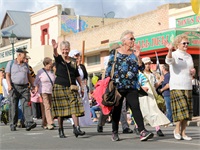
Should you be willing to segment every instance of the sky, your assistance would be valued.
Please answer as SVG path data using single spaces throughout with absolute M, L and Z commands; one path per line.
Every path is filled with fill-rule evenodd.
M 75 13 L 76 15 L 89 16 L 99 16 L 104 17 L 108 14 L 111 14 L 108 12 L 114 12 L 114 17 L 117 18 L 125 18 L 133 16 L 156 9 L 158 6 L 169 3 L 181 3 L 186 2 L 190 3 L 190 0 L 0 0 L 0 24 L 1 24 L 5 15 L 7 9 L 8 10 L 24 11 L 31 12 L 37 12 L 44 9 L 56 4 L 62 4 L 63 8 L 74 8 Z

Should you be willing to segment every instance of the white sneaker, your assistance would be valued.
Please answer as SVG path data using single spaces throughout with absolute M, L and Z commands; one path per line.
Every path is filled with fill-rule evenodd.
M 173 132 L 174 136 L 175 139 L 180 140 L 181 140 L 181 135 L 179 133 L 175 133 L 175 129 Z
M 184 140 L 188 140 L 188 141 L 192 140 L 192 138 L 187 136 L 182 136 L 183 141 Z
M 171 127 L 174 126 L 174 125 L 175 124 L 171 123 L 167 126 Z
M 38 118 L 33 118 L 34 121 L 38 120 L 36 119 Z

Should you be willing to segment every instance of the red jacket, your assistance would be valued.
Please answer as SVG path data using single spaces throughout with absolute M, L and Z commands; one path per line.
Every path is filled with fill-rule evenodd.
M 110 80 L 110 77 L 108 77 L 102 80 L 99 80 L 96 84 L 95 86 L 95 90 L 93 92 L 93 96 L 94 98 L 97 102 L 98 103 L 100 104 L 102 111 L 104 115 L 108 115 L 112 109 L 112 107 L 109 107 L 102 105 L 102 96 L 105 92 L 106 88 L 107 87 Z

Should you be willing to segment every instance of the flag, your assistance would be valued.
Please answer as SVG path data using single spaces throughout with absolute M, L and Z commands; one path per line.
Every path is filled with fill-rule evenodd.
M 160 65 L 158 56 L 156 51 L 155 50 L 156 58 L 156 72 L 157 72 L 161 75 Z

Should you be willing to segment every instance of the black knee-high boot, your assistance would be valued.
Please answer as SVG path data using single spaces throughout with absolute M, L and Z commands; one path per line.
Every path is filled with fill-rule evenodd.
M 64 129 L 62 128 L 60 128 L 58 129 L 59 133 L 59 137 L 62 138 L 66 138 L 65 134 L 64 133 Z
M 80 127 L 78 126 L 73 125 L 73 132 L 76 137 L 78 137 L 78 135 L 82 136 L 85 135 L 85 132 L 80 130 Z

